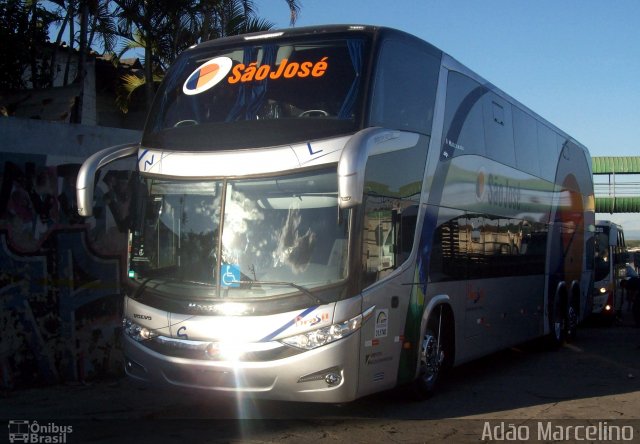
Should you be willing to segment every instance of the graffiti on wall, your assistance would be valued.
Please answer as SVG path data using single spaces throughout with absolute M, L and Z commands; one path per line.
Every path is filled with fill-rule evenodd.
M 122 297 L 121 288 L 130 198 L 128 184 L 131 165 L 120 163 L 97 176 L 94 198 L 94 216 L 87 218 L 78 217 L 75 193 L 76 178 L 82 159 L 63 159 L 52 156 L 11 153 L 0 153 L 0 330 L 0 386 L 7 388 L 89 379 L 122 371 L 122 358 L 119 342 Z

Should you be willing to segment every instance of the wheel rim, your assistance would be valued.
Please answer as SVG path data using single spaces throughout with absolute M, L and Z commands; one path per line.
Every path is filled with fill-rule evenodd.
M 425 383 L 431 383 L 437 379 L 444 360 L 444 352 L 441 346 L 438 348 L 437 339 L 433 334 L 426 334 L 423 339 L 421 353 L 422 377 Z
M 554 311 L 554 321 L 553 325 L 555 337 L 559 342 L 562 338 L 563 331 L 565 327 L 565 319 L 560 304 L 557 304 Z
M 577 312 L 573 306 L 569 306 L 568 313 L 568 330 L 570 334 L 573 333 L 577 326 Z
M 556 339 L 560 339 L 561 338 L 562 326 L 562 322 L 561 322 L 557 320 L 556 321 L 554 324 L 554 332 Z

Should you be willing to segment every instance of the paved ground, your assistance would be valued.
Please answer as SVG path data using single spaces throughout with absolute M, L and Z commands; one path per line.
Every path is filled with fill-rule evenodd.
M 427 402 L 406 401 L 405 393 L 397 391 L 379 394 L 340 406 L 296 403 L 239 401 L 219 398 L 206 394 L 181 391 L 159 391 L 138 385 L 127 379 L 85 385 L 79 384 L 13 392 L 0 399 L 0 417 L 6 422 L 12 419 L 38 420 L 40 424 L 73 425 L 74 431 L 66 436 L 67 442 L 215 442 L 285 443 L 314 442 L 391 442 L 396 443 L 439 442 L 445 438 L 455 443 L 487 441 L 497 436 L 488 433 L 513 426 L 521 433 L 530 432 L 530 438 L 538 438 L 538 431 L 566 430 L 569 425 L 593 426 L 606 433 L 613 426 L 633 431 L 635 442 L 640 442 L 640 329 L 634 328 L 626 318 L 623 326 L 610 327 L 588 326 L 580 330 L 578 341 L 555 352 L 544 351 L 533 344 L 511 349 L 455 369 L 441 391 Z M 582 438 L 578 436 L 553 435 L 551 441 L 572 442 Z M 595 442 L 612 442 L 608 438 Z

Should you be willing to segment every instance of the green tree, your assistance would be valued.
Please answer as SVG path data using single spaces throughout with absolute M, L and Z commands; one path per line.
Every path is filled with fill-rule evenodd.
M 78 74 L 76 78 L 69 78 L 71 63 L 76 59 L 72 50 L 68 52 L 62 83 L 66 85 L 73 81 L 77 81 L 81 85 L 81 89 L 78 104 L 77 122 L 80 123 L 84 94 L 84 80 L 87 69 L 87 57 L 93 45 L 98 41 L 105 52 L 112 52 L 118 35 L 110 0 L 51 0 L 57 7 L 56 14 L 58 18 L 58 30 L 55 42 L 54 48 L 59 48 L 64 35 L 68 35 L 69 47 L 73 50 L 77 43 L 79 58 Z M 51 66 L 56 66 L 57 51 L 53 50 L 51 57 Z M 52 69 L 51 76 L 51 84 L 53 84 L 55 73 Z M 80 30 L 76 33 L 76 23 Z
M 196 43 L 226 36 L 272 29 L 274 25 L 268 21 L 258 18 L 254 0 L 113 0 L 118 6 L 117 12 L 120 32 L 127 39 L 119 54 L 120 58 L 130 49 L 143 48 L 144 79 L 134 79 L 132 75 L 125 79 L 125 100 L 119 100 L 122 105 L 135 89 L 144 86 L 146 106 L 150 105 L 155 91 L 153 79 L 160 79 L 164 71 L 180 52 Z M 290 12 L 290 24 L 294 24 L 300 10 L 299 0 L 285 0 Z
M 33 0 L 24 1 L 20 0 L 0 0 L 0 72 L 4 75 L 0 76 L 0 90 L 18 90 L 26 88 L 29 84 L 35 88 L 41 88 L 49 86 L 50 74 L 50 64 L 48 63 L 47 48 L 49 25 L 54 21 L 55 16 Z
M 162 57 L 161 50 L 162 39 L 168 30 L 168 25 L 171 17 L 182 12 L 186 12 L 191 4 L 191 0 L 114 0 L 118 7 L 117 14 L 119 20 L 118 24 L 120 32 L 128 41 L 124 48 L 129 48 L 135 45 L 141 46 L 144 52 L 143 56 L 145 97 L 147 107 L 151 102 L 154 93 L 153 82 L 154 71 L 158 71 L 157 60 Z

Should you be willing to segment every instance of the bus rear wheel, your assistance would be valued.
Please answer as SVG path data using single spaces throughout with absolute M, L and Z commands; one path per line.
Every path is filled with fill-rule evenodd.
M 574 342 L 577 336 L 578 320 L 578 311 L 577 302 L 574 297 L 568 305 L 566 324 L 566 338 L 567 342 Z

